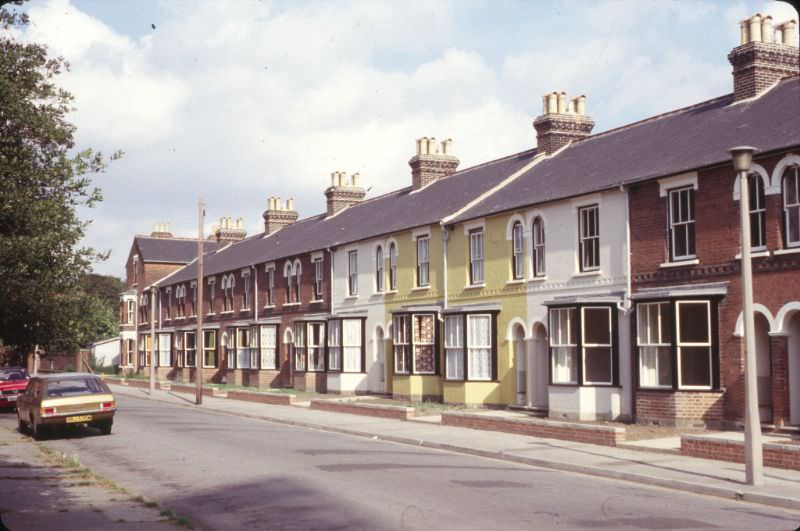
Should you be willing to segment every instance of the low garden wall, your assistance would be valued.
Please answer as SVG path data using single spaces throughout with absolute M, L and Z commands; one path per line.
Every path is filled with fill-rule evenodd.
M 373 404 L 348 400 L 313 399 L 310 403 L 312 409 L 342 413 L 353 414 L 399 420 L 407 420 L 414 417 L 415 410 L 411 407 L 407 407 L 384 404 Z
M 742 441 L 690 434 L 684 434 L 681 438 L 681 454 L 689 456 L 741 463 L 745 463 L 745 449 Z M 770 467 L 800 470 L 800 445 L 771 443 L 764 442 L 763 447 L 763 464 Z

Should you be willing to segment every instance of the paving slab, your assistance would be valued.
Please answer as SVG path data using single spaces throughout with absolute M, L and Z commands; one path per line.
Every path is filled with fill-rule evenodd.
M 744 465 L 705 459 L 623 448 L 617 448 L 574 442 L 432 424 L 337 413 L 289 406 L 272 405 L 205 397 L 202 406 L 188 405 L 183 401 L 162 391 L 155 391 L 152 399 L 187 407 L 201 407 L 210 411 L 239 415 L 292 425 L 475 455 L 555 469 L 629 481 L 679 490 L 767 504 L 800 510 L 800 471 L 765 468 L 766 484 L 760 487 L 747 486 L 744 482 Z M 114 392 L 139 397 L 149 397 L 148 391 L 111 385 Z

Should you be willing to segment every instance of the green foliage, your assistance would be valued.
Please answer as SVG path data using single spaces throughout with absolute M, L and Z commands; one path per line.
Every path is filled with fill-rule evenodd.
M 87 291 L 82 284 L 94 261 L 105 259 L 104 255 L 79 244 L 88 223 L 78 218 L 75 208 L 92 206 L 101 199 L 100 191 L 93 186 L 88 175 L 104 171 L 106 164 L 102 155 L 91 150 L 76 150 L 73 139 L 75 127 L 65 119 L 73 104 L 73 96 L 55 84 L 55 78 L 69 66 L 63 58 L 48 58 L 46 47 L 36 44 L 24 44 L 14 40 L 9 29 L 24 27 L 28 22 L 28 18 L 6 3 L 0 6 L 0 158 L 0 313 L 0 336 L 5 344 L 21 352 L 30 351 L 37 344 L 49 352 L 73 352 L 100 331 L 114 333 L 108 325 L 107 309 L 98 301 L 93 287 Z

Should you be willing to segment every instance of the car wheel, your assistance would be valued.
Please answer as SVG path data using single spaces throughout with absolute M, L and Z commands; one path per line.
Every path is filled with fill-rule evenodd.
M 21 433 L 26 433 L 27 431 L 27 425 L 18 414 L 18 431 Z
M 96 427 L 100 430 L 103 435 L 107 435 L 111 434 L 113 422 L 112 420 L 107 420 L 109 421 L 103 421 L 96 424 Z
M 39 440 L 43 439 L 45 434 L 45 430 L 44 426 L 39 425 L 34 419 L 30 424 L 32 436 L 35 440 Z

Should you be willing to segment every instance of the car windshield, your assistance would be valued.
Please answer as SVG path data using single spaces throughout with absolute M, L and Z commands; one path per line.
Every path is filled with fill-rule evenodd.
M 50 380 L 47 384 L 47 398 L 53 398 L 93 394 L 98 393 L 106 393 L 107 391 L 99 380 L 95 378 L 88 377 L 86 378 L 72 378 L 60 380 Z
M 0 381 L 9 381 L 26 380 L 28 377 L 26 373 L 21 371 L 16 371 L 14 372 L 10 372 L 0 373 Z

